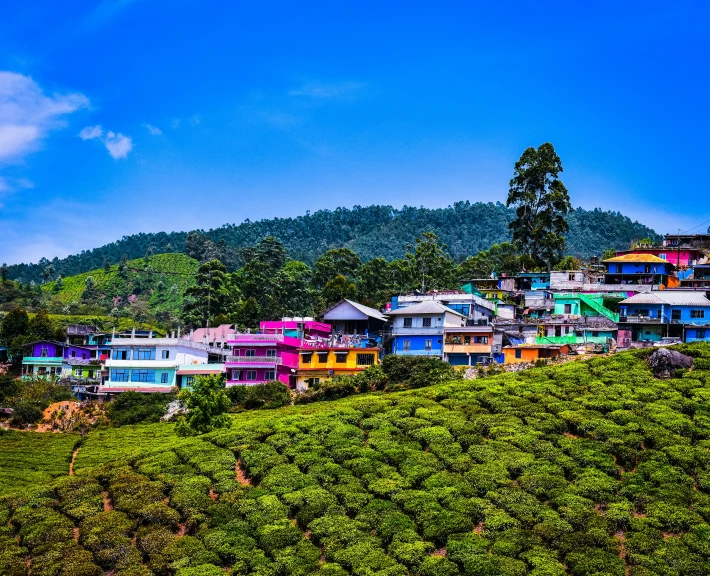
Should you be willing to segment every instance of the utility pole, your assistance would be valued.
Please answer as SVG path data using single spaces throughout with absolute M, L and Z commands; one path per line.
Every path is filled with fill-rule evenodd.
M 678 270 L 680 266 L 680 234 L 681 230 L 682 229 L 678 228 L 677 244 L 677 261 L 676 263 Z

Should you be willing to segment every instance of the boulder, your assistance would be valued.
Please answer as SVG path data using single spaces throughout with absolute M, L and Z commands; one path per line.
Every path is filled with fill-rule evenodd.
M 658 378 L 670 378 L 677 369 L 686 368 L 691 368 L 693 364 L 693 358 L 677 351 L 663 347 L 658 349 L 648 358 L 648 363 L 654 372 L 654 375 Z

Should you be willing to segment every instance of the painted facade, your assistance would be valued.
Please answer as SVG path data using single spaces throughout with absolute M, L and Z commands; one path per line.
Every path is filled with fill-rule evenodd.
M 675 274 L 675 266 L 669 262 L 653 255 L 647 254 L 628 254 L 608 259 L 604 261 L 607 268 L 604 278 L 604 284 L 635 284 L 656 285 L 660 287 L 671 288 L 678 286 L 678 280 Z
M 538 360 L 555 358 L 569 353 L 569 345 L 533 345 L 507 346 L 503 348 L 504 360 L 504 364 L 527 363 L 531 363 Z
M 443 357 L 444 352 L 443 341 L 445 328 L 466 327 L 466 320 L 465 316 L 435 301 L 426 301 L 415 305 L 391 311 L 389 315 L 393 318 L 392 331 L 393 336 L 392 353 L 399 355 L 430 356 Z
M 243 333 L 233 334 L 228 337 L 228 346 L 232 353 L 226 358 L 227 386 L 242 385 L 258 385 L 277 380 L 293 388 L 296 386 L 296 373 L 299 363 L 299 349 L 303 347 L 312 347 L 329 340 L 331 333 L 331 326 L 311 319 L 284 319 L 280 321 L 262 321 L 258 333 Z
M 105 370 L 108 376 L 98 391 L 104 394 L 110 394 L 130 390 L 145 392 L 168 392 L 174 387 L 179 387 L 178 368 L 187 365 L 204 365 L 220 361 L 227 352 L 223 349 L 192 341 L 186 338 L 116 338 L 111 341 L 110 358 L 105 361 Z
M 299 353 L 299 360 L 296 378 L 296 389 L 302 391 L 317 385 L 338 375 L 352 375 L 365 370 L 369 367 L 380 363 L 380 348 L 322 347 L 300 348 Z
M 653 255 L 678 267 L 690 267 L 696 264 L 703 257 L 703 252 L 699 249 L 687 246 L 681 246 L 679 249 L 669 246 L 663 247 L 652 247 L 623 251 L 617 251 L 617 256 L 634 255 Z
M 91 362 L 91 352 L 88 348 L 51 341 L 37 341 L 24 346 L 23 350 L 22 371 L 22 378 L 61 378 L 71 376 L 74 366 L 84 366 L 88 367 Z
M 453 365 L 470 366 L 480 363 L 489 363 L 493 360 L 494 340 L 494 330 L 492 326 L 477 326 L 473 327 L 453 327 L 444 329 L 444 339 L 443 356 L 444 360 Z

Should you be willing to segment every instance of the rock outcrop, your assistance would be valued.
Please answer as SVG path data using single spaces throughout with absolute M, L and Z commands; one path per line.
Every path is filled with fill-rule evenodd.
M 648 362 L 657 378 L 670 378 L 677 369 L 686 368 L 691 368 L 693 364 L 693 358 L 677 351 L 663 347 L 658 349 L 649 357 Z

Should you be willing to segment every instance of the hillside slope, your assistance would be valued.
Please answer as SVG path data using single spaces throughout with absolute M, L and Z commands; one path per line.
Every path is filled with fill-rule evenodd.
M 682 349 L 696 357 L 694 369 L 662 382 L 652 378 L 641 351 L 401 393 L 364 395 L 340 401 L 235 415 L 233 428 L 190 439 L 176 438 L 167 423 L 90 432 L 75 458 L 76 475 L 0 501 L 1 573 L 25 574 L 28 556 L 33 570 L 62 566 L 67 574 L 81 566 L 81 574 L 176 574 L 180 576 L 231 574 L 439 576 L 467 575 L 685 575 L 710 573 L 710 346 L 689 344 Z
M 110 310 L 115 306 L 120 307 L 127 304 L 132 295 L 145 301 L 153 312 L 164 311 L 178 312 L 182 306 L 182 296 L 186 288 L 194 283 L 194 276 L 198 267 L 198 262 L 182 253 L 152 255 L 147 262 L 144 258 L 127 261 L 125 273 L 120 273 L 118 264 L 110 266 L 108 271 L 102 268 L 62 279 L 61 283 L 50 282 L 42 286 L 42 291 L 56 303 L 67 305 L 88 301 L 98 302 L 103 308 Z M 93 278 L 94 289 L 87 292 L 87 278 Z
M 291 257 L 311 263 L 328 248 L 347 246 L 358 252 L 364 261 L 380 256 L 390 259 L 401 257 L 410 243 L 424 231 L 435 231 L 449 246 L 449 251 L 458 260 L 510 238 L 508 227 L 514 212 L 500 203 L 481 203 L 457 202 L 451 207 L 439 209 L 406 207 L 399 209 L 388 206 L 355 207 L 351 209 L 322 210 L 293 218 L 265 219 L 257 222 L 245 221 L 239 225 L 231 224 L 202 232 L 215 243 L 221 242 L 227 252 L 233 254 L 236 249 L 254 244 L 268 235 L 274 235 L 282 241 Z M 600 254 L 606 248 L 626 249 L 631 241 L 647 237 L 660 239 L 655 231 L 617 212 L 577 208 L 569 217 L 568 252 L 574 255 L 586 257 Z M 154 253 L 184 251 L 187 232 L 127 235 L 118 241 L 62 259 L 51 260 L 58 274 L 69 276 L 102 267 L 106 258 L 116 264 L 125 254 L 130 258 L 141 258 L 150 247 Z M 41 280 L 41 273 L 50 262 L 42 259 L 38 264 L 22 264 L 9 266 L 9 278 L 25 282 Z M 233 268 L 238 261 L 225 262 Z

